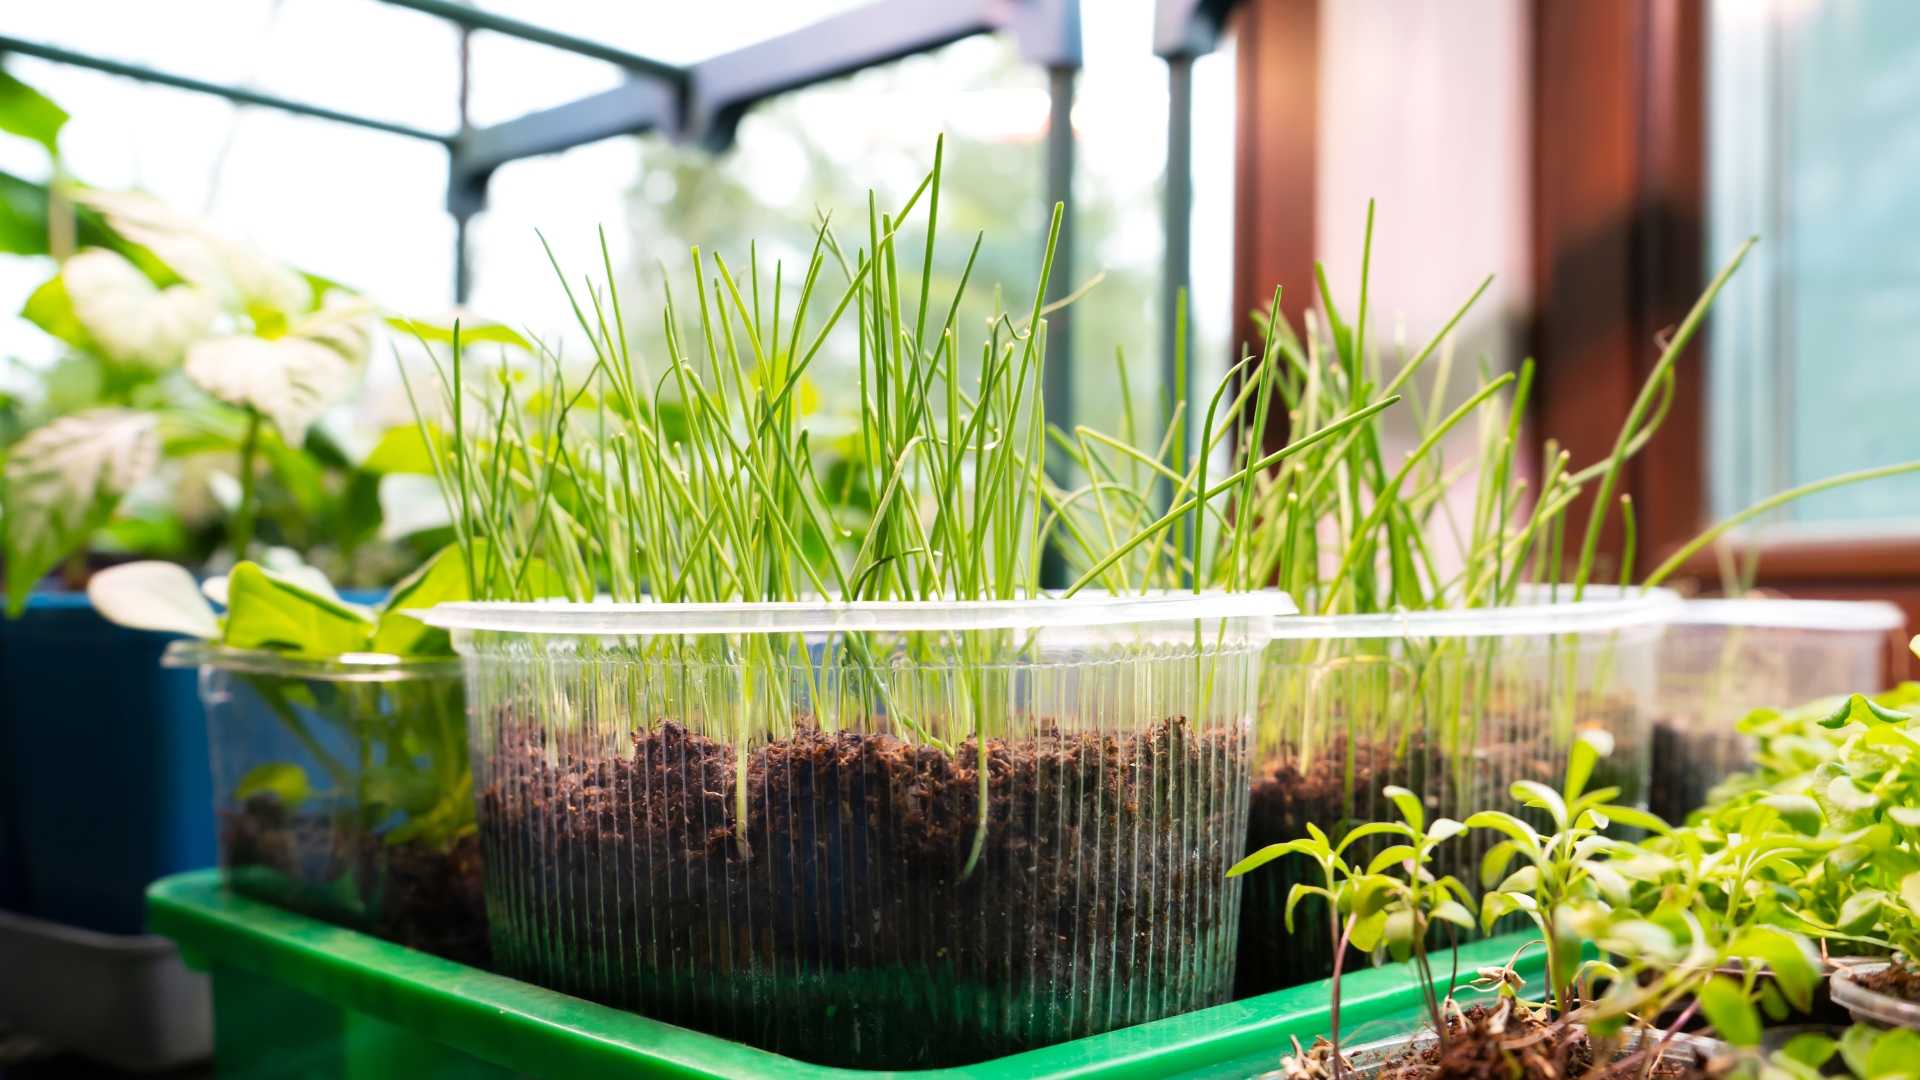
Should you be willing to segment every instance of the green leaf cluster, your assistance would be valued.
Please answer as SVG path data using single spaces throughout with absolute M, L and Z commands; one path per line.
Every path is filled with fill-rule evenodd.
M 1908 683 L 1880 695 L 1855 694 L 1785 710 L 1759 710 L 1742 721 L 1741 730 L 1757 738 L 1755 768 L 1720 785 L 1669 843 L 1679 852 L 1700 851 L 1702 862 L 1718 874 L 1703 874 L 1697 886 L 1713 901 L 1736 913 L 1750 906 L 1762 918 L 1828 941 L 1828 950 L 1857 954 L 1896 952 L 1912 958 L 1920 948 L 1920 734 L 1913 715 L 1920 712 L 1920 684 Z

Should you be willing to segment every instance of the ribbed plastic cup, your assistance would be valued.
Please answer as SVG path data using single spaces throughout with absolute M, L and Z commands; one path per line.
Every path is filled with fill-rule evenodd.
M 1614 735 L 1615 750 L 1599 767 L 1589 787 L 1619 786 L 1622 804 L 1646 806 L 1656 645 L 1663 623 L 1681 601 L 1669 590 L 1631 591 L 1589 586 L 1582 602 L 1553 602 L 1554 590 L 1530 589 L 1518 606 L 1346 616 L 1303 616 L 1277 621 L 1264 666 L 1247 850 L 1305 837 L 1310 822 L 1336 840 L 1359 823 L 1399 819 L 1381 790 L 1393 784 L 1419 793 L 1429 822 L 1444 816 L 1461 821 L 1484 809 L 1521 812 L 1509 789 L 1518 780 L 1539 780 L 1560 788 L 1573 737 L 1582 729 L 1599 728 Z M 1314 863 L 1295 854 L 1246 877 L 1235 995 L 1244 997 L 1330 976 L 1334 949 L 1325 908 L 1310 898 L 1297 906 L 1293 933 L 1285 926 L 1285 902 L 1295 882 L 1325 886 Z M 1475 833 L 1445 842 L 1435 866 L 1477 890 L 1479 861 L 1495 839 Z
M 1293 609 L 1281 593 L 961 603 L 818 603 L 693 605 L 443 604 L 424 618 L 450 630 L 466 664 L 489 911 L 498 970 L 541 985 L 820 1064 L 887 1070 L 967 1064 L 1223 1002 L 1230 992 L 1238 891 L 1223 875 L 1241 853 L 1259 660 L 1274 616 Z
M 487 967 L 489 951 L 466 729 L 462 671 L 458 659 L 408 660 L 381 653 L 346 654 L 318 659 L 183 641 L 168 647 L 167 666 L 198 668 L 200 695 L 207 711 L 220 863 L 226 885 L 237 892 L 461 962 Z
M 1713 786 L 1751 765 L 1756 741 L 1738 731 L 1738 723 L 1756 709 L 1793 707 L 1827 696 L 1882 690 L 1889 635 L 1905 627 L 1905 614 L 1891 603 L 1773 599 L 1689 600 L 1676 612 L 1662 643 L 1654 737 L 1652 809 L 1674 823 L 1705 803 Z

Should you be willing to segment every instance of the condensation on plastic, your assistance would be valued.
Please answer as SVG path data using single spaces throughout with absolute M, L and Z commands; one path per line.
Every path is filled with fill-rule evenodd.
M 1665 619 L 1681 601 L 1672 592 L 1588 587 L 1588 600 L 1499 608 L 1279 620 L 1263 668 L 1247 851 L 1307 836 L 1309 822 L 1336 839 L 1363 822 L 1399 820 L 1382 789 L 1396 784 L 1420 795 L 1429 823 L 1441 816 L 1461 821 L 1481 810 L 1523 812 L 1510 793 L 1513 782 L 1534 779 L 1560 788 L 1573 737 L 1584 729 L 1601 729 L 1613 735 L 1614 750 L 1596 771 L 1590 787 L 1619 786 L 1623 805 L 1646 806 L 1656 645 Z M 1235 995 L 1245 997 L 1327 977 L 1333 970 L 1333 943 L 1325 910 L 1310 898 L 1296 908 L 1294 932 L 1286 929 L 1284 909 L 1293 884 L 1325 885 L 1306 856 L 1293 855 L 1250 873 L 1245 880 Z M 1442 844 L 1434 868 L 1478 889 L 1480 859 L 1496 839 L 1477 831 Z M 1523 598 L 1544 600 L 1553 593 L 1540 587 Z
M 1881 1026 L 1920 1029 L 1920 1002 L 1913 1002 L 1863 987 L 1855 979 L 1856 974 L 1870 974 L 1884 968 L 1884 963 L 1849 964 L 1836 968 L 1830 976 L 1830 995 L 1834 1003 L 1846 1008 L 1856 1022 L 1876 1024 Z
M 966 1064 L 1220 1003 L 1229 995 L 1238 891 L 1224 876 L 1242 849 L 1259 656 L 1286 598 L 1273 595 L 1039 600 L 990 605 L 730 605 L 724 616 L 665 605 L 441 605 L 426 618 L 450 629 L 466 662 L 489 907 L 498 970 L 532 982 L 823 1065 L 899 1069 Z
M 226 885 L 240 893 L 462 962 L 486 966 L 488 945 L 468 751 L 461 663 L 457 659 L 421 660 L 370 652 L 313 658 L 182 641 L 168 648 L 167 665 L 198 668 L 200 695 L 207 711 L 221 868 Z
M 1755 599 L 1690 601 L 1680 606 L 1662 642 L 1654 734 L 1652 810 L 1674 823 L 1705 803 L 1713 786 L 1751 765 L 1755 742 L 1736 727 L 1754 709 L 1792 707 L 1832 695 L 1881 690 L 1889 634 L 1905 626 L 1904 613 L 1889 603 Z

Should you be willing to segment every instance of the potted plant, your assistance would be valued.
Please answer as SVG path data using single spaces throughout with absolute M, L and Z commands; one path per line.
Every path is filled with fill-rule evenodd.
M 1385 813 L 1385 788 L 1411 789 L 1430 812 L 1458 820 L 1500 804 L 1513 781 L 1556 783 L 1574 736 L 1584 730 L 1606 731 L 1619 749 L 1603 766 L 1626 804 L 1645 806 L 1655 642 L 1677 596 L 1657 590 L 1632 594 L 1598 581 L 1599 533 L 1621 468 L 1647 441 L 1665 411 L 1674 362 L 1738 258 L 1714 282 L 1664 350 L 1607 459 L 1575 472 L 1551 441 L 1537 483 L 1524 483 L 1518 455 L 1533 366 L 1496 377 L 1483 368 L 1473 392 L 1449 411 L 1442 401 L 1455 367 L 1449 335 L 1485 288 L 1483 284 L 1426 345 L 1394 366 L 1370 349 L 1365 273 L 1354 320 L 1348 323 L 1321 274 L 1321 307 L 1297 337 L 1273 305 L 1264 322 L 1266 347 L 1232 367 L 1204 406 L 1170 414 L 1171 434 L 1156 454 L 1083 428 L 1076 443 L 1087 480 L 1065 516 L 1079 518 L 1081 586 L 1187 581 L 1232 590 L 1276 585 L 1298 597 L 1308 616 L 1278 628 L 1263 672 L 1248 850 L 1304 838 L 1310 821 L 1334 838 Z M 1319 938 L 1296 942 L 1284 930 L 1282 912 L 1290 883 L 1314 878 L 1307 860 L 1246 885 L 1236 992 L 1243 996 L 1325 977 L 1336 962 Z M 1127 495 L 1129 463 L 1145 461 L 1172 489 L 1163 513 Z M 1400 460 L 1387 460 L 1385 415 L 1396 406 L 1412 418 L 1418 444 Z M 1473 838 L 1440 854 L 1442 870 L 1470 883 L 1484 842 Z M 1449 463 L 1443 440 L 1469 422 L 1479 431 L 1479 453 L 1470 463 Z M 1570 551 L 1564 512 L 1588 492 L 1597 496 L 1585 537 Z M 1445 502 L 1462 477 L 1471 476 L 1470 511 L 1457 522 Z M 1268 431 L 1283 412 L 1289 437 L 1278 451 L 1267 448 Z M 1415 376 L 1435 366 L 1433 401 L 1421 403 Z M 1622 498 L 1628 538 L 1621 565 L 1634 562 L 1631 502 Z M 1301 445 L 1332 424 L 1352 424 L 1338 438 Z M 1223 459 L 1233 480 L 1215 480 Z
M 875 214 L 860 250 L 846 250 L 828 226 L 799 272 L 696 256 L 699 308 L 666 310 L 669 356 L 649 371 L 623 346 L 616 298 L 596 291 L 576 296 L 598 355 L 579 380 L 549 357 L 536 383 L 455 355 L 430 432 L 462 544 L 487 541 L 483 598 L 525 577 L 524 559 L 544 558 L 574 602 L 447 604 L 427 615 L 465 657 L 495 962 L 503 973 L 813 1062 L 864 1068 L 920 1068 L 973 1062 L 1227 1000 L 1235 897 L 1224 876 L 1241 845 L 1257 659 L 1284 596 L 1165 594 L 1054 600 L 1039 588 L 1054 489 L 1042 468 L 1044 312 L 1002 313 L 971 352 L 948 299 L 897 275 L 897 239 L 910 228 L 935 244 L 940 165 L 899 214 Z M 838 468 L 820 476 L 798 388 L 832 341 L 858 367 L 859 417 Z
M 229 889 L 465 963 L 487 967 L 489 950 L 460 667 L 445 633 L 427 627 L 406 612 L 471 596 L 463 551 L 450 546 L 401 583 L 378 609 L 345 603 L 317 572 L 275 573 L 248 561 L 200 587 L 181 566 L 149 560 L 96 572 L 88 588 L 96 608 L 119 625 L 188 635 L 167 650 L 167 665 L 197 670 L 211 748 L 221 867 Z M 207 596 L 220 600 L 225 615 L 217 615 Z
M 1264 848 L 1235 867 L 1236 875 L 1286 855 L 1307 855 L 1320 865 L 1326 886 L 1295 884 L 1288 899 L 1288 917 L 1305 896 L 1320 895 L 1342 943 L 1424 960 L 1436 928 L 1468 929 L 1473 923 L 1466 886 L 1431 869 L 1436 848 L 1455 837 L 1486 829 L 1499 838 L 1482 867 L 1481 927 L 1518 913 L 1534 925 L 1547 958 L 1546 983 L 1531 1002 L 1513 965 L 1481 969 L 1474 985 L 1497 994 L 1496 1002 L 1463 1008 L 1450 993 L 1429 997 L 1425 1032 L 1348 1052 L 1340 1046 L 1337 973 L 1330 985 L 1334 1006 L 1331 1036 L 1284 1062 L 1280 1077 L 1341 1077 L 1353 1073 L 1382 1077 L 1501 1075 L 1546 1080 L 1623 1075 L 1724 1076 L 1737 1056 L 1759 1065 L 1759 970 L 1774 974 L 1773 992 L 1804 1003 L 1818 977 L 1807 943 L 1790 931 L 1758 921 L 1751 912 L 1711 910 L 1698 894 L 1675 888 L 1676 867 L 1633 843 L 1607 837 L 1603 831 L 1615 822 L 1661 831 L 1665 825 L 1644 812 L 1613 804 L 1618 789 L 1586 787 L 1612 748 L 1605 733 L 1587 732 L 1576 738 L 1559 790 L 1531 780 L 1516 783 L 1511 794 L 1526 810 L 1550 820 L 1549 832 L 1503 811 L 1483 811 L 1464 823 L 1441 818 L 1428 827 L 1418 797 L 1399 787 L 1388 792 L 1402 820 L 1354 828 L 1353 837 L 1387 837 L 1392 843 L 1365 863 L 1348 861 L 1351 839 L 1330 846 L 1318 838 Z M 1694 1014 L 1705 1015 L 1724 1046 L 1681 1034 Z M 1731 962 L 1743 963 L 1750 977 L 1740 982 L 1717 974 Z M 1686 1002 L 1668 1027 L 1655 1026 L 1651 1020 Z M 1601 949 L 1597 958 L 1584 953 L 1588 941 Z

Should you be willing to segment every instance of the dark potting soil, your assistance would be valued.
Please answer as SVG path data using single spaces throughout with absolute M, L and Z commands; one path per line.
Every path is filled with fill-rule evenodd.
M 221 847 L 227 880 L 238 892 L 461 963 L 491 968 L 490 936 L 487 927 L 478 835 L 470 831 L 443 849 L 415 839 L 391 845 L 375 835 L 349 831 L 329 817 L 289 813 L 276 795 L 265 793 L 250 798 L 239 811 L 222 813 Z
M 1863 988 L 1911 1002 L 1920 1002 L 1920 970 L 1909 964 L 1889 963 L 1885 967 L 1869 972 L 1853 972 L 1853 980 Z
M 1246 773 L 1243 735 L 1199 736 L 1178 718 L 1133 737 L 1055 732 L 986 746 L 987 829 L 980 835 L 981 746 L 970 739 L 951 753 L 884 734 L 806 730 L 745 755 L 670 721 L 632 738 L 632 755 L 615 757 L 527 727 L 502 722 L 480 801 L 497 961 L 506 974 L 823 1065 L 900 1069 L 962 1065 L 1224 1001 L 1232 919 L 1224 873 L 1238 854 L 1233 818 Z

